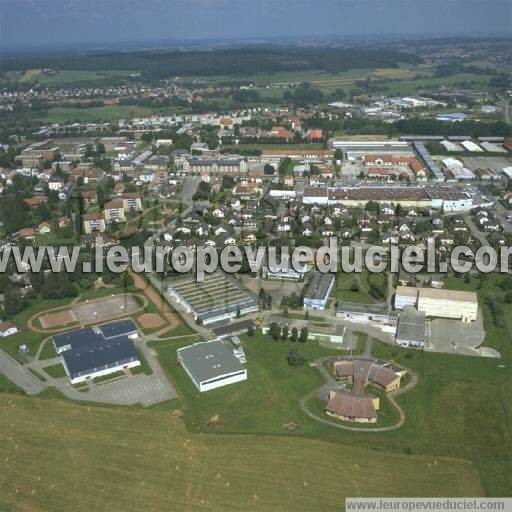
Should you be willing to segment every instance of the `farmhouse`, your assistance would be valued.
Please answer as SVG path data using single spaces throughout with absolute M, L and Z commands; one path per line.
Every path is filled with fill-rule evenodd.
M 141 364 L 137 351 L 132 341 L 138 334 L 135 324 L 130 320 L 126 320 L 97 327 L 90 327 L 60 334 L 53 336 L 53 342 L 57 353 L 61 354 L 63 365 L 70 379 L 73 384 L 117 372 L 123 369 L 130 368 Z
M 178 349 L 177 354 L 178 361 L 199 391 L 203 392 L 247 379 L 247 372 L 233 352 L 220 340 L 212 340 L 214 341 L 199 342 L 189 346 Z
M 0 336 L 2 337 L 6 337 L 14 334 L 18 332 L 18 330 L 15 324 L 10 321 L 3 321 L 5 322 L 0 322 Z

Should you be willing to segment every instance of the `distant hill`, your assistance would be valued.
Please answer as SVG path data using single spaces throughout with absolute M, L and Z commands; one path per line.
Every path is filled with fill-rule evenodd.
M 94 71 L 103 70 L 143 70 L 147 78 L 162 78 L 171 75 L 203 75 L 208 76 L 265 73 L 272 73 L 284 71 L 319 70 L 336 73 L 358 68 L 385 68 L 398 67 L 399 63 L 417 64 L 422 62 L 421 58 L 407 53 L 380 49 L 299 48 L 265 47 L 249 47 L 233 49 L 222 49 L 207 51 L 177 51 L 155 52 L 106 53 L 74 56 L 29 57 L 4 59 L 2 65 L 3 71 L 22 71 L 28 69 L 41 68 Z

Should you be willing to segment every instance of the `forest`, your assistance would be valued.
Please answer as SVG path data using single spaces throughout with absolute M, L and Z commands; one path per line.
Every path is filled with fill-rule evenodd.
M 170 75 L 198 75 L 209 76 L 266 73 L 273 73 L 286 71 L 321 70 L 332 73 L 339 73 L 349 69 L 366 68 L 383 68 L 398 67 L 399 63 L 417 64 L 421 62 L 421 58 L 407 53 L 380 49 L 303 48 L 290 48 L 260 46 L 231 49 L 221 49 L 209 51 L 175 51 L 153 52 L 113 53 L 38 57 L 8 58 L 2 59 L 2 67 L 4 71 L 22 71 L 27 69 L 38 68 L 96 71 L 101 70 L 142 70 L 146 79 L 166 78 Z

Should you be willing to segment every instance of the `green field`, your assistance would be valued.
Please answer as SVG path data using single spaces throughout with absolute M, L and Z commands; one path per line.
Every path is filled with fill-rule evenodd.
M 120 105 L 110 105 L 106 106 L 86 108 L 64 107 L 58 107 L 47 110 L 45 115 L 38 112 L 33 113 L 35 118 L 45 122 L 59 123 L 68 122 L 97 122 L 116 121 L 120 119 L 134 117 L 143 117 L 152 115 L 154 113 L 169 113 L 170 110 L 161 109 L 155 110 L 148 107 Z
M 342 510 L 345 496 L 414 495 L 453 495 L 466 496 L 479 495 L 483 492 L 477 474 L 470 463 L 454 459 L 371 452 L 365 448 L 335 444 L 326 441 L 280 436 L 197 435 L 186 431 L 180 418 L 170 413 L 77 405 L 59 400 L 32 399 L 4 394 L 0 399 L 3 411 L 2 446 L 3 470 L 0 475 L 0 489 L 4 510 L 17 511 L 21 510 L 67 512 L 71 510 L 150 511 L 297 511 Z
M 52 85 L 73 84 L 80 85 L 80 82 L 96 82 L 118 80 L 128 79 L 131 73 L 137 73 L 136 71 L 124 70 L 100 70 L 96 71 L 78 70 L 71 70 L 63 69 L 52 75 L 44 73 L 42 69 L 30 69 L 23 71 L 9 71 L 4 74 L 5 79 L 13 83 L 19 82 L 24 83 L 37 82 L 44 85 Z
M 9 463 L 1 476 L 0 489 L 8 510 L 84 510 L 86 506 L 118 510 L 342 510 L 344 495 L 467 495 L 508 496 L 512 490 L 512 447 L 511 412 L 512 380 L 509 369 L 512 351 L 512 305 L 503 304 L 506 327 L 495 328 L 487 306 L 482 303 L 487 337 L 484 345 L 495 347 L 503 355 L 500 360 L 399 349 L 373 341 L 372 356 L 397 362 L 419 374 L 419 383 L 396 400 L 405 413 L 405 423 L 400 429 L 385 433 L 344 431 L 318 422 L 302 414 L 298 402 L 324 382 L 319 370 L 309 364 L 322 356 L 340 353 L 311 341 L 298 345 L 307 362 L 298 368 L 289 366 L 285 358 L 293 343 L 273 340 L 267 335 L 242 336 L 247 357 L 248 381 L 200 394 L 176 361 L 176 348 L 192 343 L 194 339 L 162 340 L 149 343 L 178 392 L 178 399 L 146 409 L 72 404 L 51 389 L 42 394 L 45 399 L 15 397 L 16 388 L 6 378 L 0 381 L 6 393 L 2 395 L 4 444 L 1 455 Z M 462 279 L 446 278 L 450 288 L 479 289 L 480 297 L 503 297 L 502 276 L 492 275 L 481 280 L 473 276 L 469 284 Z M 396 422 L 396 412 L 384 402 L 382 426 Z M 322 415 L 322 403 L 309 404 L 314 412 Z M 97 474 L 104 475 L 98 488 Z
M 47 374 L 56 379 L 64 377 L 67 375 L 63 365 L 59 363 L 54 365 L 43 368 L 43 369 Z
M 318 87 L 325 93 L 331 93 L 337 89 L 342 89 L 347 93 L 356 87 L 356 81 L 369 79 L 376 80 L 386 80 L 387 94 L 412 94 L 425 87 L 452 84 L 462 82 L 474 81 L 478 83 L 487 83 L 489 76 L 470 73 L 463 73 L 441 78 L 434 77 L 435 66 L 427 64 L 415 65 L 402 65 L 397 68 L 365 69 L 353 69 L 335 74 L 317 70 L 312 71 L 282 72 L 271 74 L 256 74 L 249 77 L 240 75 L 207 77 L 208 76 L 188 77 L 208 83 L 253 82 L 261 86 L 257 88 L 263 99 L 281 97 L 284 89 L 291 84 L 295 84 L 306 81 Z M 273 84 L 283 87 L 276 89 L 268 89 L 260 87 L 265 84 Z

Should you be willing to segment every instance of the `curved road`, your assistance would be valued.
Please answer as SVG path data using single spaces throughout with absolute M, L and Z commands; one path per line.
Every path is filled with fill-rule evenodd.
M 395 391 L 388 394 L 387 396 L 394 407 L 399 411 L 400 419 L 396 424 L 388 427 L 366 428 L 354 427 L 350 427 L 330 421 L 314 414 L 306 407 L 306 401 L 316 393 L 324 388 L 329 387 L 330 383 L 334 382 L 333 378 L 325 368 L 323 363 L 327 360 L 332 359 L 332 355 L 318 359 L 312 365 L 317 367 L 326 380 L 326 384 L 310 393 L 298 402 L 303 413 L 315 420 L 333 427 L 350 431 L 378 433 L 379 432 L 386 432 L 395 430 L 401 427 L 405 420 L 405 414 L 394 398 L 411 389 L 417 384 L 418 378 L 416 374 L 409 369 L 405 368 L 412 377 L 411 382 Z

